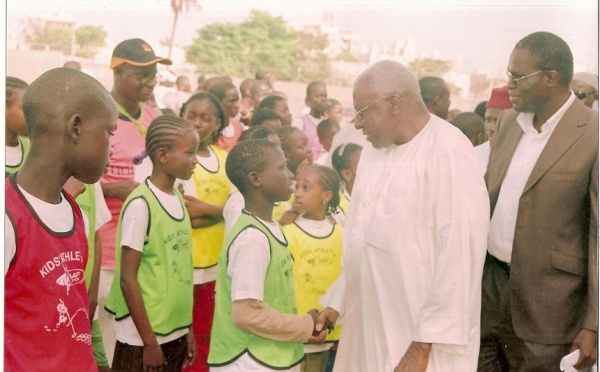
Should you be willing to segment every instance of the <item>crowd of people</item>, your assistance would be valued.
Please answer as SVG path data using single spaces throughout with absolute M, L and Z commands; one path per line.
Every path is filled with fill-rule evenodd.
M 507 85 L 492 89 L 490 97 L 469 112 L 450 111 L 451 89 L 441 77 L 416 78 L 405 66 L 393 61 L 378 61 L 356 77 L 353 88 L 355 115 L 351 124 L 342 125 L 342 104 L 328 95 L 326 82 L 316 80 L 306 86 L 306 109 L 294 118 L 284 92 L 275 90 L 273 76 L 265 69 L 235 87 L 230 76 L 199 77 L 194 93 L 188 77 L 178 77 L 172 86 L 158 83 L 157 64 L 172 65 L 171 59 L 159 57 L 143 39 L 126 39 L 115 47 L 110 64 L 115 82 L 110 92 L 73 62 L 46 72 L 30 84 L 14 76 L 6 79 L 5 341 L 4 364 L 5 370 L 231 371 L 544 371 L 593 368 L 597 355 L 598 293 L 598 76 L 585 72 L 574 74 L 571 48 L 554 33 L 536 32 L 517 42 L 507 62 Z

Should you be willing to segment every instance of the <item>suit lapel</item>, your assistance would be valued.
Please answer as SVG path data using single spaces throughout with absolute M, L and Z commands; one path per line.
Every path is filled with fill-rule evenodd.
M 492 149 L 494 156 L 499 160 L 493 160 L 490 157 L 490 165 L 496 163 L 495 169 L 490 168 L 490 172 L 488 181 L 489 183 L 488 187 L 490 195 L 491 205 L 491 212 L 492 214 L 503 181 L 507 171 L 516 148 L 523 134 L 523 131 L 516 121 L 516 113 L 514 118 L 503 123 L 506 127 L 506 135 L 502 138 L 497 138 L 498 143 L 495 143 L 491 146 L 496 146 L 498 149 Z
M 538 159 L 523 190 L 523 195 L 553 166 L 574 143 L 579 138 L 585 133 L 587 123 L 585 114 L 582 111 L 583 104 L 576 100 L 566 112 L 554 130 Z

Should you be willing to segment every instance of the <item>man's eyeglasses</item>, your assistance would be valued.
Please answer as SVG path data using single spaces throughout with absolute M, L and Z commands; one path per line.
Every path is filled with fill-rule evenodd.
M 579 99 L 582 100 L 589 96 L 596 94 L 596 92 L 588 92 L 578 91 L 574 91 L 575 96 Z
M 518 76 L 513 75 L 512 73 L 507 70 L 506 73 L 510 81 L 516 84 L 517 83 L 520 81 L 530 77 L 538 74 L 542 72 L 546 72 L 548 70 L 544 69 L 541 69 L 537 71 L 527 75 L 518 77 Z
M 365 111 L 380 101 L 389 97 L 392 94 L 387 94 L 381 97 L 357 111 L 355 110 L 356 117 L 360 120 L 363 121 L 363 116 Z
M 142 85 L 146 85 L 150 83 L 156 82 L 157 80 L 161 78 L 160 74 L 156 72 L 143 72 L 145 73 L 137 72 L 133 72 L 135 71 L 128 69 L 124 69 L 126 70 L 133 74 L 136 78 Z

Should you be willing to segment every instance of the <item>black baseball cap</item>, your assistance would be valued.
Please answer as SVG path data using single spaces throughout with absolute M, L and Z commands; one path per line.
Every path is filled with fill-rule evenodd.
M 172 61 L 168 58 L 156 56 L 151 46 L 143 40 L 138 38 L 130 39 L 123 41 L 117 45 L 113 51 L 110 67 L 112 69 L 125 63 L 137 66 L 146 66 L 158 63 L 166 65 L 172 65 Z

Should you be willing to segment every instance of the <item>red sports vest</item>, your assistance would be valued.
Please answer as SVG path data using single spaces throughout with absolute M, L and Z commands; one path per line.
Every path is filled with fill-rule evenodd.
M 88 249 L 82 214 L 75 202 L 68 194 L 63 192 L 74 212 L 75 228 L 65 233 L 55 233 L 44 225 L 18 189 L 13 175 L 5 180 L 6 212 L 14 227 L 16 238 L 16 253 L 5 276 L 5 351 L 4 368 L 8 371 L 65 371 L 69 370 L 88 371 L 97 369 L 92 353 L 88 298 L 84 277 L 84 272 L 88 256 Z

